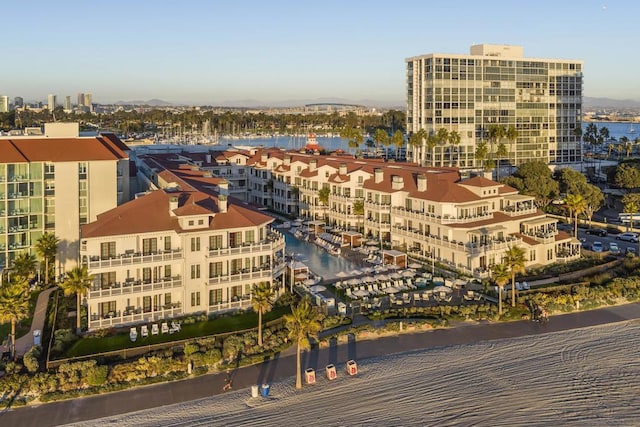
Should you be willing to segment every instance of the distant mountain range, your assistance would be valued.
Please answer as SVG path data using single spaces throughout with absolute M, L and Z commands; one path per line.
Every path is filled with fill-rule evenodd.
M 379 101 L 368 99 L 353 100 L 333 97 L 326 98 L 306 99 L 291 99 L 279 101 L 266 102 L 255 99 L 227 100 L 217 103 L 178 103 L 166 101 L 159 99 L 141 100 L 121 101 L 117 101 L 115 105 L 142 105 L 163 107 L 185 105 L 205 105 L 244 108 L 266 108 L 271 107 L 275 108 L 294 107 L 311 104 L 325 104 L 330 103 L 339 104 L 362 105 L 369 107 L 391 108 L 395 109 L 404 110 L 405 106 L 403 102 L 399 101 Z M 602 97 L 583 97 L 583 103 L 584 109 L 608 108 L 613 109 L 640 109 L 640 101 L 629 99 L 621 100 Z
M 358 100 L 351 100 L 339 98 L 318 98 L 316 99 L 301 99 L 266 102 L 254 99 L 232 100 L 228 100 L 217 103 L 178 103 L 165 101 L 160 99 L 140 100 L 123 101 L 121 100 L 114 103 L 116 105 L 136 105 L 159 106 L 200 105 L 205 105 L 244 108 L 265 108 L 272 107 L 276 108 L 293 107 L 311 104 L 322 104 L 330 103 L 339 104 L 362 105 L 370 107 L 379 107 L 386 108 L 405 109 L 401 101 L 377 101 L 368 99 Z
M 640 101 L 628 99 L 622 100 L 608 98 L 602 97 L 583 97 L 583 103 L 584 109 L 604 108 L 621 109 L 640 109 Z

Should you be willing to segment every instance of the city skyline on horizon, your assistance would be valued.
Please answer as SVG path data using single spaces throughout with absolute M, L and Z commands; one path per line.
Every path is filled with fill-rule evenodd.
M 12 100 L 17 96 L 30 100 L 44 100 L 50 92 L 62 97 L 90 90 L 96 102 L 108 104 L 123 101 L 158 99 L 178 105 L 283 105 L 286 101 L 336 99 L 388 106 L 405 105 L 406 58 L 431 53 L 467 54 L 472 44 L 505 44 L 523 46 L 525 58 L 550 58 L 582 60 L 585 64 L 585 96 L 640 100 L 640 87 L 631 72 L 639 60 L 628 55 L 627 43 L 612 42 L 612 38 L 593 30 L 615 22 L 617 40 L 635 40 L 632 18 L 640 9 L 635 3 L 622 1 L 607 5 L 593 1 L 564 4 L 546 0 L 536 3 L 536 11 L 527 11 L 506 1 L 494 0 L 488 5 L 466 4 L 464 17 L 451 6 L 438 4 L 416 4 L 402 0 L 391 7 L 381 1 L 342 3 L 331 0 L 319 5 L 301 5 L 287 0 L 268 3 L 217 4 L 195 1 L 173 5 L 131 4 L 118 0 L 107 5 L 78 3 L 56 5 L 37 1 L 9 4 L 4 7 L 8 19 L 5 30 L 11 34 L 21 34 L 7 48 L 6 56 L 15 64 L 33 64 L 34 52 L 43 67 L 7 67 L 1 92 Z M 53 30 L 49 23 L 84 22 L 88 16 L 101 18 L 99 22 L 116 24 L 117 31 L 104 32 L 95 25 L 88 25 L 72 31 Z M 20 15 L 30 18 L 27 32 Z

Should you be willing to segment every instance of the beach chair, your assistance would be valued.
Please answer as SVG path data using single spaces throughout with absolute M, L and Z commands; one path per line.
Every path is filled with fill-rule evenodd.
M 130 330 L 130 338 L 131 342 L 135 342 L 137 339 L 138 334 L 137 332 L 137 328 L 135 327 L 131 327 Z
M 178 332 L 180 332 L 181 328 L 181 326 L 179 322 L 173 321 L 171 323 L 171 328 L 169 329 L 169 333 L 172 334 Z
M 163 322 L 161 326 L 161 332 L 164 334 L 169 333 L 169 328 L 166 322 Z
M 158 324 L 154 323 L 155 324 L 152 324 L 151 334 L 154 335 L 158 335 L 159 333 L 159 329 Z
M 143 325 L 142 327 L 141 325 L 141 334 L 142 338 L 146 338 L 148 335 L 149 334 L 148 327 L 147 325 Z

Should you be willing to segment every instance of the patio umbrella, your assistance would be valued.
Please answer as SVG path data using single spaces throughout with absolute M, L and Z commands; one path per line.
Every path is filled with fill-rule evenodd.
M 336 274 L 336 277 L 342 277 L 340 278 L 347 277 L 348 277 L 348 273 L 344 272 L 345 271 L 341 271 Z
M 350 275 L 354 276 L 359 275 L 360 275 L 363 273 L 356 269 L 352 271 L 351 270 Z
M 378 281 L 385 281 L 389 280 L 389 276 L 388 276 L 384 274 L 379 274 L 375 276 Z
M 362 278 L 362 281 L 367 283 L 371 283 L 375 281 L 376 280 L 372 277 L 370 276 L 366 276 Z
M 387 268 L 391 269 L 396 270 L 400 268 L 398 265 L 394 264 L 391 264 L 387 265 Z
M 314 284 L 315 282 L 315 280 L 310 278 L 303 281 L 304 286 L 305 285 L 310 286 Z
M 385 288 L 384 291 L 389 294 L 393 294 L 399 292 L 399 289 L 396 288 L 392 286 Z
M 362 282 L 358 279 L 350 279 L 348 282 L 348 284 L 352 286 L 360 284 Z
M 415 276 L 415 272 L 414 272 L 410 270 L 406 270 L 402 272 L 402 276 L 407 277 L 413 278 Z
M 409 268 L 417 269 L 422 268 L 422 264 L 416 263 L 415 262 L 408 265 Z
M 452 289 L 448 287 L 441 285 L 434 287 L 433 291 L 436 292 L 444 292 L 448 293 L 452 292 Z
M 396 272 L 392 273 L 388 276 L 392 279 L 398 279 L 402 278 L 402 275 L 400 273 Z
M 374 268 L 370 267 L 365 267 L 360 270 L 364 273 L 370 273 L 374 271 Z
M 314 285 L 316 286 L 312 286 L 311 289 L 314 292 L 318 292 L 325 291 L 327 288 L 325 286 L 321 285 Z
M 353 292 L 352 291 L 352 295 L 359 297 L 369 296 L 369 292 L 364 290 L 357 290 Z

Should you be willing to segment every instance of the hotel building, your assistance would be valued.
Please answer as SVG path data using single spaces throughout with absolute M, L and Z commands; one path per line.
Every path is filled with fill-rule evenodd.
M 78 123 L 57 123 L 45 125 L 44 135 L 34 136 L 0 136 L 0 268 L 10 267 L 15 256 L 25 250 L 35 254 L 34 245 L 45 232 L 54 233 L 60 240 L 56 262 L 56 273 L 61 274 L 76 265 L 78 258 L 80 226 L 96 219 L 97 215 L 129 199 L 129 167 L 128 148 L 114 134 L 102 134 L 96 137 L 78 137 Z
M 204 155 L 202 161 L 175 154 L 138 156 L 140 178 L 149 188 L 148 192 L 125 204 L 99 215 L 96 221 L 83 227 L 80 255 L 95 279 L 87 296 L 90 330 L 172 318 L 197 313 L 212 313 L 250 307 L 251 287 L 261 282 L 268 283 L 275 291 L 281 289 L 286 271 L 284 259 L 285 237 L 269 227 L 273 218 L 262 213 L 241 200 L 231 196 L 229 181 L 200 168 L 196 163 L 204 162 L 213 167 L 216 158 L 224 163 L 223 159 L 235 153 Z
M 496 150 L 488 139 L 488 128 L 493 124 L 507 127 L 514 126 L 518 133 L 516 141 L 501 140 L 510 152 L 504 162 L 516 166 L 535 159 L 548 164 L 563 164 L 581 161 L 580 135 L 578 131 L 581 123 L 582 103 L 583 62 L 577 60 L 525 58 L 523 48 L 518 46 L 481 44 L 472 46 L 468 55 L 434 53 L 406 59 L 407 73 L 407 131 L 412 134 L 423 128 L 430 135 L 435 135 L 440 128 L 459 133 L 460 142 L 454 145 L 443 141 L 430 148 L 424 140 L 421 146 L 409 147 L 409 159 L 422 165 L 441 166 L 457 166 L 464 169 L 481 167 L 475 156 L 475 150 L 479 141 L 487 141 L 492 152 Z

